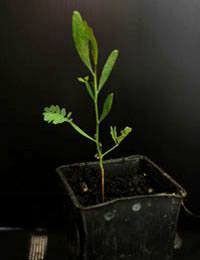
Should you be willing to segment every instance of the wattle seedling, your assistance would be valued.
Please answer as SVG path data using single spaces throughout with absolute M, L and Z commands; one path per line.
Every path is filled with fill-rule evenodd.
M 108 94 L 104 102 L 102 109 L 100 109 L 99 104 L 99 96 L 101 91 L 109 77 L 118 57 L 119 53 L 118 50 L 113 50 L 107 59 L 105 64 L 98 80 L 98 76 L 97 70 L 98 62 L 98 44 L 92 29 L 82 17 L 78 11 L 74 11 L 72 18 L 72 27 L 73 39 L 78 53 L 82 61 L 88 69 L 90 76 L 78 77 L 78 81 L 84 85 L 86 90 L 94 105 L 95 117 L 96 125 L 95 134 L 92 136 L 87 133 L 78 126 L 73 120 L 71 112 L 66 112 L 65 108 L 61 108 L 57 105 L 52 105 L 43 109 L 44 120 L 50 123 L 57 124 L 66 123 L 70 125 L 81 135 L 94 142 L 96 145 L 97 154 L 94 156 L 98 159 L 101 172 L 101 189 L 102 201 L 106 200 L 105 199 L 105 187 L 104 166 L 103 161 L 104 157 L 112 151 L 119 146 L 119 145 L 127 136 L 132 130 L 129 126 L 126 127 L 117 134 L 117 126 L 110 126 L 110 133 L 114 143 L 112 147 L 105 151 L 103 151 L 103 146 L 100 140 L 100 125 L 102 122 L 108 115 L 111 109 L 113 102 L 114 94 L 112 93 Z

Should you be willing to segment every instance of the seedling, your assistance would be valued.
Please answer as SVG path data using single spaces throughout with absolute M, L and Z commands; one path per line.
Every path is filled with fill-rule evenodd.
M 89 76 L 79 77 L 77 78 L 80 83 L 84 85 L 87 92 L 94 106 L 96 127 L 94 136 L 89 134 L 77 125 L 72 117 L 72 112 L 67 113 L 65 108 L 61 108 L 57 105 L 52 105 L 43 109 L 44 120 L 50 123 L 57 124 L 66 123 L 70 125 L 81 135 L 95 143 L 97 152 L 95 156 L 99 163 L 101 175 L 101 191 L 102 201 L 105 201 L 105 185 L 104 162 L 104 158 L 112 151 L 118 147 L 121 142 L 125 139 L 132 130 L 132 128 L 127 126 L 118 133 L 116 126 L 110 126 L 110 134 L 114 143 L 112 147 L 104 151 L 103 146 L 100 140 L 100 125 L 110 112 L 113 103 L 114 93 L 109 93 L 105 99 L 102 109 L 100 109 L 99 102 L 99 96 L 104 86 L 108 79 L 119 55 L 119 50 L 113 50 L 106 60 L 99 78 L 98 77 L 98 44 L 92 29 L 84 19 L 83 19 L 78 11 L 74 11 L 72 17 L 72 33 L 75 46 L 80 58 L 89 71 Z

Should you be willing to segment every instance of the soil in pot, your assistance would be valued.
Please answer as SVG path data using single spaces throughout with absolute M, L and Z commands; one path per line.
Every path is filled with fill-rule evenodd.
M 138 195 L 143 195 L 161 193 L 166 192 L 172 192 L 170 186 L 162 185 L 157 178 L 154 177 L 151 171 L 151 167 L 146 167 L 140 163 L 137 167 L 133 167 L 129 164 L 115 164 L 108 168 L 105 164 L 105 201 L 123 197 L 128 197 Z M 75 168 L 73 165 L 73 171 L 69 171 L 69 175 L 67 177 L 68 181 L 82 206 L 89 206 L 101 203 L 101 175 L 98 165 L 93 166 L 89 165 L 85 167 L 77 165 Z

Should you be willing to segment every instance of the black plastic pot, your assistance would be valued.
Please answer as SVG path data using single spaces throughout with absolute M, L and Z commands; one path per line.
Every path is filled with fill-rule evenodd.
M 77 195 L 74 193 L 72 185 L 69 181 L 75 171 L 80 171 L 80 175 L 89 171 L 99 171 L 99 167 L 97 162 L 76 164 L 58 167 L 57 171 L 64 185 L 65 207 L 66 243 L 66 252 L 71 259 L 98 260 L 118 260 L 123 259 L 127 260 L 131 259 L 138 260 L 170 260 L 173 256 L 173 249 L 177 222 L 181 203 L 186 194 L 185 190 L 173 179 L 148 158 L 140 155 L 135 155 L 126 158 L 110 160 L 105 162 L 106 179 L 110 181 L 118 175 L 123 175 L 125 179 L 127 173 L 135 175 L 139 172 L 145 172 L 153 185 L 157 186 L 158 193 L 132 196 L 116 198 L 106 202 L 88 206 L 81 205 Z

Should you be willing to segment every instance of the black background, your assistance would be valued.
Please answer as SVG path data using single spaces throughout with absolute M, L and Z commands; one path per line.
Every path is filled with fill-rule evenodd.
M 115 91 L 115 99 L 112 112 L 103 124 L 102 135 L 103 141 L 110 145 L 109 125 L 116 125 L 120 128 L 128 125 L 133 127 L 133 133 L 111 157 L 118 157 L 133 154 L 145 154 L 157 163 L 180 182 L 188 191 L 188 204 L 196 213 L 200 210 L 198 201 L 200 176 L 199 167 L 200 141 L 199 135 L 200 125 L 200 104 L 199 100 L 200 88 L 200 23 L 199 19 L 200 3 L 195 0 L 167 0 L 122 0 L 81 0 L 62 0 L 58 1 L 48 0 L 39 1 L 35 0 L 0 0 L 0 19 L 0 83 L 1 87 L 0 102 L 0 127 L 1 131 L 0 146 L 1 173 L 0 180 L 1 192 L 4 204 L 12 220 L 15 206 L 31 204 L 23 198 L 31 199 L 38 192 L 38 199 L 32 199 L 36 205 L 41 201 L 41 193 L 45 198 L 43 203 L 52 203 L 52 220 L 57 212 L 53 207 L 57 205 L 55 197 L 56 191 L 55 167 L 68 163 L 92 160 L 95 149 L 91 143 L 78 135 L 66 125 L 52 126 L 43 122 L 42 115 L 43 106 L 58 104 L 73 112 L 73 118 L 85 129 L 91 133 L 94 126 L 94 116 L 91 103 L 81 85 L 77 82 L 76 77 L 87 73 L 74 48 L 71 33 L 71 17 L 73 9 L 78 9 L 94 30 L 99 43 L 101 67 L 112 49 L 116 48 L 120 50 L 120 57 L 102 95 Z M 13 203 L 13 198 L 15 190 L 21 197 Z M 8 223 L 7 213 L 2 223 Z M 33 217 L 30 210 L 26 220 Z

